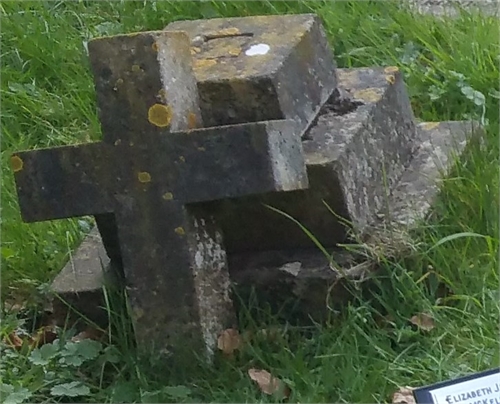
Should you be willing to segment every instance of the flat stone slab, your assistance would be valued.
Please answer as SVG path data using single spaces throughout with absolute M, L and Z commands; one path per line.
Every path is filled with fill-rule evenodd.
M 214 207 L 215 214 L 225 236 L 227 252 L 262 251 L 286 248 L 308 248 L 314 245 L 310 239 L 293 221 L 264 206 L 269 205 L 291 216 L 312 232 L 323 245 L 330 246 L 345 241 L 348 227 L 330 212 L 330 208 L 340 217 L 350 222 L 354 230 L 361 233 L 385 204 L 388 190 L 393 188 L 406 168 L 417 146 L 414 117 L 403 79 L 397 68 L 378 68 L 338 69 L 339 87 L 345 96 L 338 95 L 325 104 L 303 139 L 303 145 L 309 180 L 309 189 L 278 194 L 267 194 L 217 202 Z
M 299 122 L 301 128 L 305 129 L 337 86 L 334 58 L 319 17 L 313 14 L 296 15 L 274 15 L 172 22 L 165 29 L 184 31 L 190 36 L 194 71 L 200 95 L 200 106 L 205 126 L 212 126 L 279 119 L 293 119 Z
M 116 272 L 110 269 L 110 260 L 107 254 L 97 227 L 94 227 L 87 235 L 78 248 L 71 254 L 65 266 L 52 282 L 51 289 L 58 297 L 53 302 L 54 317 L 62 322 L 68 321 L 76 324 L 86 321 L 81 317 L 90 319 L 100 326 L 105 327 L 108 321 L 108 315 L 103 308 L 106 307 L 104 296 L 102 289 L 104 285 L 114 285 L 121 280 L 116 277 Z
M 254 287 L 262 298 L 266 299 L 276 308 L 286 304 L 294 310 L 301 319 L 310 316 L 318 320 L 324 319 L 326 304 L 337 305 L 349 296 L 342 279 L 344 275 L 354 280 L 362 278 L 367 267 L 355 255 L 342 251 L 333 251 L 334 264 L 330 263 L 323 253 L 315 248 L 293 249 L 273 250 L 247 253 L 243 252 L 228 255 L 229 271 L 237 292 L 245 296 Z M 482 129 L 474 122 L 432 122 L 417 124 L 417 132 L 420 146 L 389 199 L 390 220 L 382 213 L 378 215 L 378 221 L 371 224 L 370 230 L 375 232 L 374 239 L 390 225 L 408 231 L 427 216 L 438 193 L 443 177 L 449 174 L 454 158 L 462 153 L 469 139 L 482 133 Z M 67 265 L 56 279 L 55 286 L 61 295 L 73 297 L 72 302 L 80 307 L 85 307 L 85 300 L 79 301 L 80 292 L 88 293 L 89 285 L 95 286 L 94 293 L 100 293 L 99 283 L 102 278 L 102 270 L 95 264 L 99 261 L 102 248 L 90 234 L 91 242 L 82 244 L 83 254 L 77 250 L 73 256 L 73 265 Z M 76 279 L 72 269 L 83 273 L 76 276 L 86 279 L 92 274 L 95 278 L 82 284 L 60 280 L 69 279 Z M 97 314 L 89 310 L 83 312 L 91 318 Z

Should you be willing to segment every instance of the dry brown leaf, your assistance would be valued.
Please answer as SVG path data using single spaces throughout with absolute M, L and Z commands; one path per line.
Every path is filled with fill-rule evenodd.
M 424 313 L 420 313 L 418 314 L 413 316 L 410 320 L 411 323 L 415 325 L 419 328 L 425 331 L 430 331 L 434 329 L 435 325 L 434 320 L 430 314 Z
M 285 398 L 289 397 L 291 391 L 289 387 L 284 384 L 281 380 L 271 375 L 268 371 L 253 368 L 248 370 L 248 374 L 251 379 L 257 383 L 259 387 L 262 392 L 269 395 L 280 394 Z
M 102 340 L 103 336 L 106 334 L 103 330 L 91 327 L 89 327 L 77 334 L 70 340 L 73 342 L 78 342 L 87 339 L 98 341 Z
M 4 338 L 3 342 L 7 345 L 13 348 L 17 349 L 21 349 L 23 342 L 25 341 L 14 332 L 11 332 L 9 335 Z
M 393 404 L 416 404 L 415 397 L 414 399 L 413 392 L 413 388 L 408 386 L 401 388 L 393 394 L 392 401 Z
M 224 354 L 229 355 L 233 354 L 234 351 L 240 349 L 242 343 L 242 339 L 237 329 L 230 328 L 223 331 L 218 338 L 218 349 L 222 351 Z
M 31 336 L 27 335 L 23 335 L 23 337 L 21 337 L 16 331 L 12 331 L 8 336 L 4 337 L 3 342 L 4 343 L 10 347 L 16 349 L 16 350 L 20 350 L 25 342 L 27 342 L 31 345 L 33 343 L 33 339 Z

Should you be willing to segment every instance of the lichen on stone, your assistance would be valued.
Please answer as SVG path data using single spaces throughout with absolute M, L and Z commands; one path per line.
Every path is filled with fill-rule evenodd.
M 24 163 L 22 159 L 18 156 L 12 156 L 11 159 L 11 165 L 12 169 L 14 172 L 18 172 L 22 170 L 23 168 Z
M 151 180 L 151 175 L 147 172 L 139 172 L 138 174 L 138 178 L 139 182 L 144 183 L 149 183 Z
M 178 227 L 174 229 L 175 233 L 181 236 L 185 235 L 185 231 L 183 227 Z
M 166 127 L 170 125 L 172 118 L 172 108 L 168 105 L 159 104 L 155 104 L 149 108 L 148 113 L 148 118 L 149 122 L 156 126 L 161 127 Z

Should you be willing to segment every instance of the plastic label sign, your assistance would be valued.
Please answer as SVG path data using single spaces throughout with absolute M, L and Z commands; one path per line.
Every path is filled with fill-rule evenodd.
M 500 369 L 494 369 L 481 372 L 453 380 L 439 383 L 413 390 L 415 399 L 418 404 L 500 404 Z

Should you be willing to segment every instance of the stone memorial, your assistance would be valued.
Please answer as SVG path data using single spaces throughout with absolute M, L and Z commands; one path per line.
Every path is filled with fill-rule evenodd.
M 181 32 L 156 32 L 100 39 L 88 43 L 95 79 L 103 133 L 103 142 L 16 153 L 12 158 L 23 219 L 29 222 L 94 214 L 105 230 L 101 232 L 112 259 L 119 252 L 138 338 L 142 344 L 153 342 L 160 349 L 202 343 L 210 350 L 215 346 L 217 334 L 234 323 L 225 253 L 220 232 L 210 213 L 204 210 L 201 202 L 221 198 L 232 198 L 251 193 L 293 190 L 307 187 L 307 178 L 298 128 L 293 120 L 262 121 L 201 129 L 195 129 L 201 123 L 196 84 L 192 71 L 188 37 Z
M 416 123 L 402 76 L 396 67 L 337 69 L 322 25 L 317 15 L 266 16 L 174 22 L 161 31 L 97 39 L 88 43 L 103 133 L 103 142 L 16 153 L 12 158 L 23 219 L 28 222 L 94 214 L 102 241 L 94 231 L 55 280 L 52 288 L 76 309 L 91 318 L 103 322 L 95 311 L 104 276 L 102 261 L 122 274 L 130 300 L 139 343 L 156 342 L 156 348 L 174 350 L 179 344 L 201 344 L 209 354 L 214 348 L 218 334 L 235 320 L 230 294 L 230 278 L 237 289 L 255 288 L 278 304 L 288 299 L 296 301 L 300 313 L 320 318 L 333 286 L 340 278 L 361 276 L 356 256 L 337 248 L 353 234 L 368 240 L 394 227 L 407 233 L 418 221 L 426 217 L 439 190 L 439 181 L 479 128 L 472 122 Z M 305 226 L 334 257 L 335 263 L 322 253 L 296 222 Z

